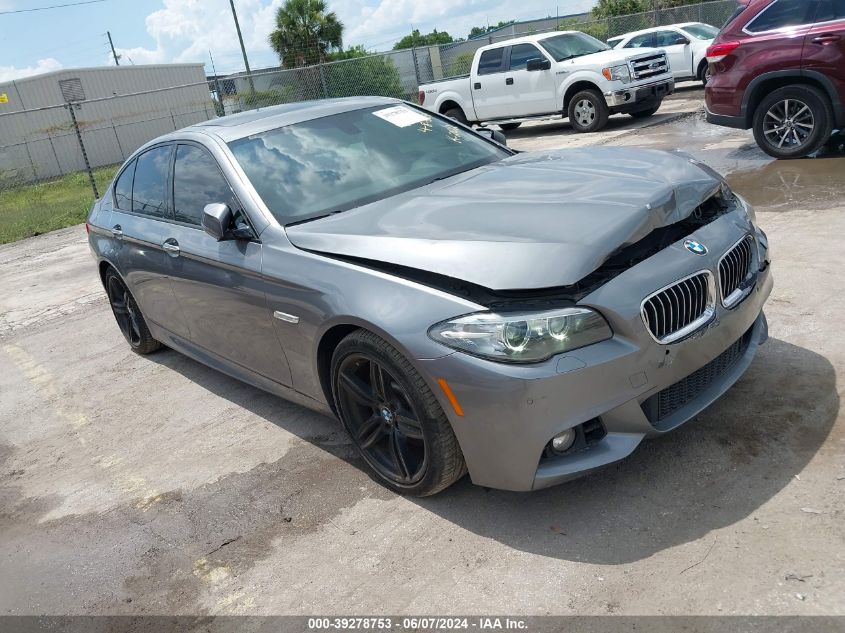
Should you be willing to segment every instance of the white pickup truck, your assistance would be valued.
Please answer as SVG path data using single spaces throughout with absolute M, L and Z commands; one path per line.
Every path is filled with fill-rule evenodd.
M 665 52 L 657 49 L 615 50 L 587 34 L 570 31 L 525 36 L 482 47 L 475 53 L 470 75 L 422 84 L 419 88 L 419 103 L 428 110 L 446 115 L 466 124 L 492 122 L 506 130 L 515 129 L 526 119 L 568 116 L 572 127 L 579 132 L 593 132 L 604 128 L 611 113 L 626 113 L 639 118 L 653 115 L 659 108 L 664 97 L 674 92 L 674 78 Z

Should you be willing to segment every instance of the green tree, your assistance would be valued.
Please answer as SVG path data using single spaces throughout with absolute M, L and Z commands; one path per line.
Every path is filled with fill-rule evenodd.
M 515 20 L 510 20 L 506 21 L 499 21 L 497 24 L 489 26 L 473 26 L 468 35 L 468 39 L 470 39 L 484 35 L 492 31 L 508 26 L 515 23 Z
M 421 34 L 418 29 L 414 29 L 411 33 L 398 41 L 394 44 L 393 49 L 396 50 L 422 46 L 427 46 L 451 43 L 455 41 L 446 31 L 438 32 L 436 28 L 430 34 Z
M 326 13 L 326 5 L 324 0 L 287 0 L 276 12 L 276 27 L 269 37 L 270 46 L 280 56 L 283 68 L 293 68 L 311 65 L 326 61 L 332 52 L 342 48 L 343 25 L 334 12 Z
M 453 77 L 468 74 L 470 73 L 472 62 L 474 58 L 474 52 L 465 52 L 458 55 L 452 60 L 449 63 L 447 69 L 447 76 Z
M 362 45 L 356 45 L 349 48 L 333 52 L 329 56 L 329 61 L 340 61 L 364 57 L 368 56 L 370 53 L 367 52 Z
M 400 75 L 396 67 L 389 58 L 379 55 L 370 55 L 363 57 L 351 57 L 346 61 L 330 64 L 324 67 L 328 97 L 365 96 L 381 96 L 403 98 L 408 96 L 402 85 Z
M 691 4 L 697 4 L 701 0 L 599 0 L 597 4 L 592 10 L 594 18 L 599 19 L 604 19 L 610 17 L 653 11 L 657 9 L 669 9 Z

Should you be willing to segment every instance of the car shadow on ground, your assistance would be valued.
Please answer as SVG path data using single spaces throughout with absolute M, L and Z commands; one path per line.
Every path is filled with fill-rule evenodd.
M 485 489 L 471 484 L 468 477 L 437 496 L 411 501 L 461 528 L 519 550 L 565 560 L 599 564 L 623 564 L 646 558 L 660 551 L 700 539 L 712 531 L 746 519 L 794 480 L 824 443 L 839 413 L 835 369 L 825 357 L 775 338 L 762 347 L 750 370 L 722 399 L 684 427 L 660 439 L 645 441 L 631 457 L 592 475 L 549 489 L 527 494 Z M 149 357 L 324 450 L 366 473 L 363 461 L 356 456 L 340 423 L 279 400 L 276 408 L 264 406 L 260 392 L 175 353 L 167 352 Z M 361 486 L 366 479 L 355 477 L 353 481 L 335 478 L 332 484 L 354 487 L 353 497 L 384 496 L 376 484 Z M 312 486 L 307 487 L 316 504 L 339 492 Z

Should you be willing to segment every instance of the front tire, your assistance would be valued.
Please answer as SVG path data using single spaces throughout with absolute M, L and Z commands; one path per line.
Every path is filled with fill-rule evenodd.
M 141 355 L 152 353 L 162 347 L 161 343 L 152 337 L 141 311 L 127 286 L 114 269 L 108 268 L 104 278 L 105 286 L 112 311 L 119 328 L 133 351 Z
M 381 484 L 399 493 L 417 496 L 430 496 L 449 487 L 466 473 L 465 462 L 450 424 L 432 391 L 410 362 L 388 343 L 371 332 L 358 330 L 345 337 L 334 351 L 331 367 L 331 384 L 336 411 L 358 450 Z
M 520 122 L 514 122 L 512 123 L 504 123 L 498 124 L 501 130 L 506 131 L 510 131 L 518 129 L 522 123 Z
M 567 115 L 571 125 L 578 133 L 587 133 L 596 132 L 606 127 L 609 116 L 609 109 L 603 95 L 596 90 L 585 90 L 574 95 L 569 104 Z
M 755 139 L 762 150 L 774 158 L 783 159 L 799 158 L 817 152 L 831 137 L 833 119 L 829 100 L 825 94 L 813 87 L 805 85 L 793 85 L 776 90 L 763 99 L 756 109 L 754 115 L 753 127 Z

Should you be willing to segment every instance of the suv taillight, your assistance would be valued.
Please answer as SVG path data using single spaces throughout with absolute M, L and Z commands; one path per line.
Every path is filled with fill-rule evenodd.
M 418 95 L 418 100 L 420 105 L 424 105 L 425 93 L 423 90 L 419 90 Z
M 709 63 L 716 63 L 721 61 L 736 50 L 742 43 L 738 41 L 732 41 L 718 44 L 714 44 L 709 47 L 706 52 L 706 57 Z

